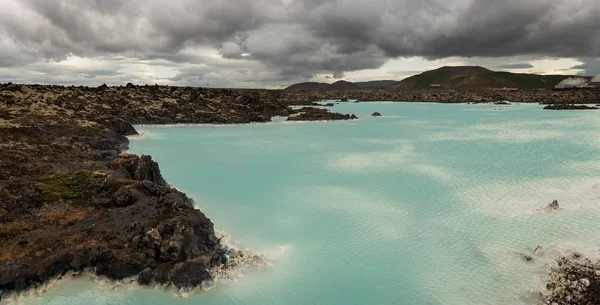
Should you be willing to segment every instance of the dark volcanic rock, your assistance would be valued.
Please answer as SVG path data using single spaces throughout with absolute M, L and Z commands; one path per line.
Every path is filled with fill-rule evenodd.
M 289 105 L 306 105 L 313 101 L 320 100 L 335 100 L 342 96 L 352 96 L 352 98 L 362 101 L 393 101 L 416 102 L 449 103 L 494 103 L 500 101 L 505 101 L 515 103 L 572 104 L 597 104 L 600 99 L 600 90 L 563 91 L 541 90 L 516 90 L 518 91 L 504 90 L 474 89 L 470 90 L 403 90 L 373 89 L 361 89 L 357 90 L 347 89 L 349 90 L 329 91 L 283 91 L 280 100 Z
M 195 260 L 177 264 L 169 273 L 168 277 L 170 281 L 179 289 L 192 289 L 196 287 L 202 286 L 203 282 L 212 281 L 212 277 L 207 270 L 210 266 L 210 260 Z
M 584 105 L 568 104 L 553 104 L 545 107 L 543 108 L 546 110 L 595 110 L 600 109 L 600 108 L 591 106 Z
M 550 270 L 546 285 L 546 290 L 542 292 L 541 298 L 544 305 L 559 304 L 559 305 L 576 304 L 600 304 L 600 261 L 593 262 L 587 259 L 583 259 L 580 254 L 574 255 L 571 257 L 562 257 L 557 260 L 555 265 Z
M 162 176 L 158 167 L 158 164 L 151 159 L 151 156 L 142 155 L 137 162 L 137 167 L 132 175 L 135 180 L 146 180 L 152 182 L 161 186 L 165 186 L 166 183 Z
M 5 294 L 37 286 L 68 271 L 79 271 L 90 268 L 112 280 L 139 275 L 139 283 L 148 284 L 153 281 L 165 284 L 173 282 L 176 287 L 187 288 L 213 281 L 206 270 L 220 265 L 223 252 L 212 223 L 201 211 L 194 209 L 191 198 L 168 185 L 161 175 L 158 164 L 149 156 L 118 154 L 127 149 L 128 141 L 124 135 L 137 134 L 132 124 L 197 123 L 241 123 L 270 121 L 272 115 L 293 113 L 292 109 L 277 102 L 278 92 L 265 90 L 232 90 L 147 86 L 110 87 L 103 85 L 97 88 L 24 85 L 0 85 L 0 290 Z
M 301 114 L 295 116 L 291 116 L 286 120 L 291 121 L 315 121 L 338 120 L 348 120 L 359 119 L 354 114 L 350 115 L 331 112 L 326 109 L 307 107 L 302 108 L 297 111 Z
M 141 282 L 148 283 L 150 277 L 162 274 L 163 284 L 177 279 L 177 287 L 189 287 L 212 279 L 205 269 L 214 266 L 221 254 L 220 246 L 211 221 L 199 211 L 194 209 L 190 199 L 180 192 L 165 185 L 157 165 L 147 156 L 141 157 L 126 155 L 112 163 L 109 170 L 87 173 L 93 178 L 75 181 L 69 176 L 64 178 L 55 177 L 38 186 L 45 195 L 50 195 L 46 207 L 39 216 L 33 215 L 21 219 L 38 228 L 39 233 L 25 231 L 11 233 L 3 230 L 2 260 L 0 260 L 0 288 L 9 291 L 19 291 L 61 275 L 70 270 L 78 271 L 93 266 L 98 274 L 113 279 L 121 279 L 141 274 Z M 180 270 L 189 270 L 186 263 L 193 261 L 195 266 L 202 262 L 203 272 L 196 272 L 186 278 Z M 75 196 L 69 196 L 71 189 L 76 190 L 84 188 L 95 191 Z M 37 240 L 22 247 L 15 240 Z M 130 180 L 130 170 L 141 180 Z M 30 252 L 35 252 L 34 257 L 26 254 Z M 52 190 L 53 194 L 46 194 L 46 190 Z M 38 256 L 47 256 L 42 261 Z M 26 253 L 17 256 L 13 253 Z
M 557 200 L 555 200 L 549 204 L 548 205 L 546 208 L 546 209 L 554 211 L 555 210 L 559 210 L 560 208 L 560 207 Z
M 379 112 L 375 112 L 370 116 L 374 117 L 378 117 L 382 116 Z
M 121 135 L 127 136 L 134 135 L 138 134 L 133 126 L 122 119 L 118 118 L 102 117 L 95 120 L 100 124 L 113 131 Z

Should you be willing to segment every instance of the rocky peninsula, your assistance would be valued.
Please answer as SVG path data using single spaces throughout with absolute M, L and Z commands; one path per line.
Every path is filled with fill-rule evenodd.
M 102 87 L 95 88 L 5 84 L 0 86 L 0 241 L 0 294 L 6 295 L 37 287 L 68 272 L 90 270 L 97 275 L 116 280 L 134 277 L 142 284 L 171 284 L 178 289 L 189 289 L 211 283 L 215 272 L 222 266 L 222 257 L 226 250 L 216 236 L 212 221 L 193 206 L 191 198 L 167 184 L 161 175 L 158 164 L 150 157 L 122 154 L 128 147 L 127 135 L 137 134 L 132 124 L 211 123 L 215 124 L 228 123 L 268 122 L 275 115 L 289 115 L 294 110 L 277 102 L 277 92 L 262 90 L 231 90 L 150 86 Z

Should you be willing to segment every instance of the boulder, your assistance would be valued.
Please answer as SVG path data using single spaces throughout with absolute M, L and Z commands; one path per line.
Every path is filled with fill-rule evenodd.
M 177 261 L 181 253 L 182 245 L 183 247 L 182 237 L 175 237 L 170 240 L 163 242 L 160 249 L 161 255 L 160 259 L 167 261 Z
M 197 260 L 181 263 L 177 264 L 168 274 L 169 279 L 177 289 L 192 289 L 198 287 L 202 287 L 203 283 L 212 282 L 213 280 L 211 275 L 207 270 L 204 262 Z
M 379 112 L 375 112 L 370 116 L 374 117 L 378 117 L 382 116 Z
M 153 271 L 151 268 L 147 268 L 138 274 L 138 283 L 142 285 L 149 285 L 152 281 L 153 275 Z
M 137 180 L 147 180 L 152 182 L 161 186 L 166 186 L 167 184 L 161 175 L 160 170 L 157 163 L 153 161 L 151 156 L 146 155 L 142 155 L 139 159 L 138 165 L 136 170 L 134 173 L 133 178 Z
M 560 209 L 560 207 L 557 200 L 555 200 L 549 204 L 547 204 L 549 205 L 545 208 L 550 211 L 555 211 Z

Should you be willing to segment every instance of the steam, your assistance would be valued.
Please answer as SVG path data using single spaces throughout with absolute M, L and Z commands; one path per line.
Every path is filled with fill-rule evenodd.
M 571 77 L 562 81 L 554 87 L 558 89 L 577 88 L 584 88 L 589 87 L 589 83 L 587 79 L 579 77 Z
M 593 78 L 592 78 L 591 82 L 596 83 L 600 83 L 600 74 L 598 75 Z

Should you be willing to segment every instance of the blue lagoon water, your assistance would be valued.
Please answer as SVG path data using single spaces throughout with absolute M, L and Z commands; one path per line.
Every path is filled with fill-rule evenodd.
M 166 180 L 189 195 L 217 226 L 243 246 L 264 253 L 273 265 L 268 269 L 246 271 L 244 277 L 234 283 L 223 283 L 209 292 L 196 294 L 187 299 L 174 298 L 172 292 L 145 288 L 119 288 L 112 290 L 89 281 L 74 280 L 60 285 L 41 298 L 29 300 L 27 304 L 237 304 L 252 305 L 361 304 L 454 305 L 477 304 L 532 304 L 535 290 L 542 288 L 546 265 L 561 253 L 574 250 L 593 256 L 600 255 L 600 112 L 544 112 L 539 105 L 454 105 L 399 103 L 338 104 L 333 111 L 358 114 L 361 120 L 346 122 L 277 123 L 234 126 L 137 126 L 145 137 L 131 140 L 131 153 L 152 155 L 159 163 Z M 556 198 L 563 208 L 558 212 L 539 211 Z M 536 245 L 546 249 L 541 255 L 532 255 Z M 521 253 L 534 256 L 533 262 L 524 262 Z M 370 118 L 373 111 L 381 112 L 384 117 Z

